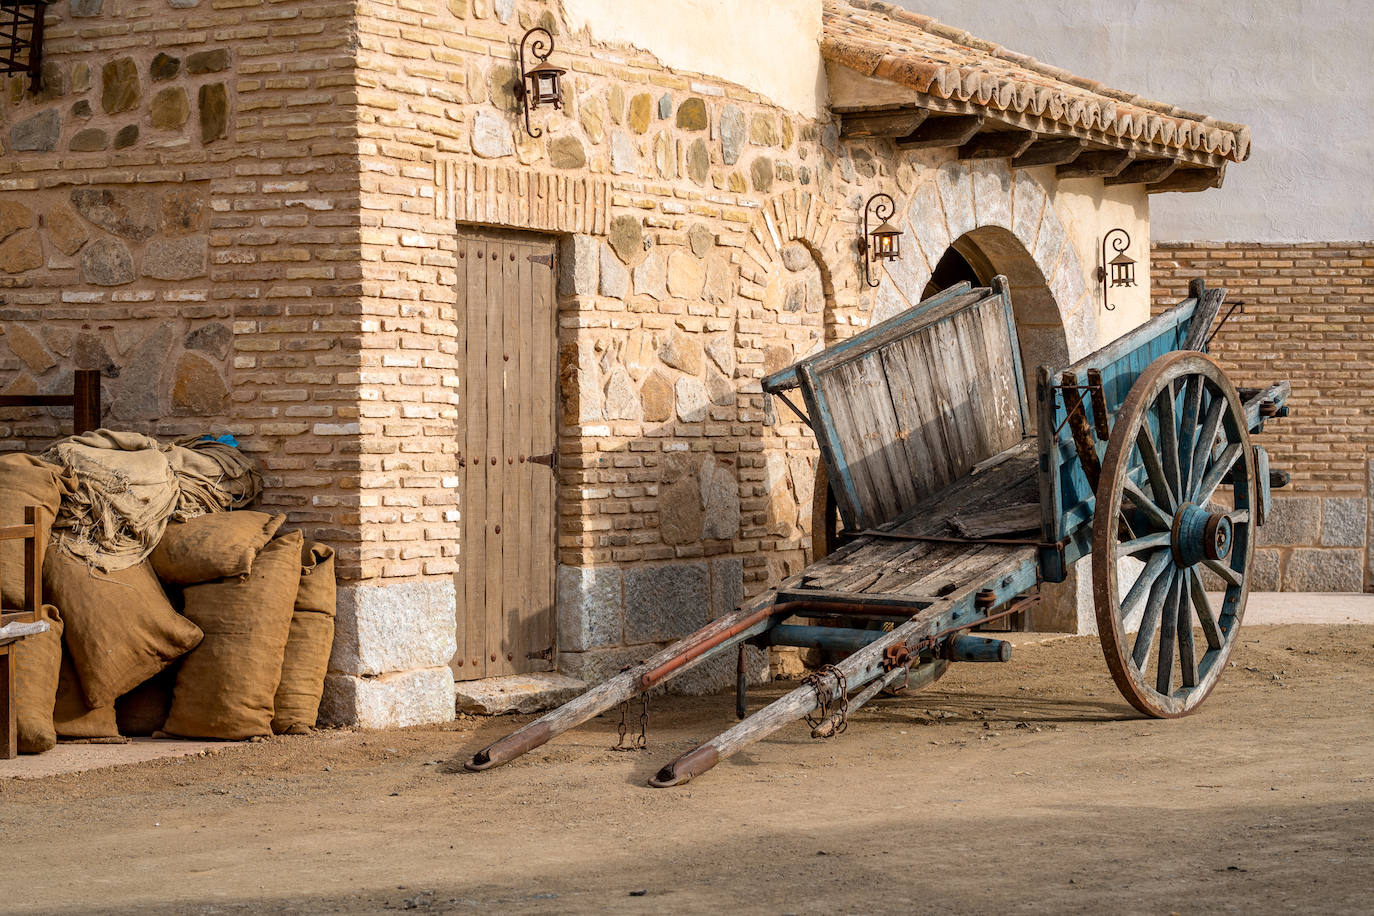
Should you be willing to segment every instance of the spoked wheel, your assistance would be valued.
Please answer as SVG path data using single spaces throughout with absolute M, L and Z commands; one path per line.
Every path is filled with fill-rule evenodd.
M 1196 351 L 1176 351 L 1156 359 L 1133 385 L 1117 417 L 1104 458 L 1097 494 L 1093 533 L 1092 567 L 1096 615 L 1105 658 L 1120 692 L 1138 710 L 1154 717 L 1179 717 L 1197 709 L 1219 680 L 1239 632 L 1248 591 L 1248 575 L 1254 547 L 1255 464 L 1244 414 L 1235 388 L 1212 359 Z M 1204 570 L 1226 585 L 1219 609 L 1204 588 Z M 1217 490 L 1228 484 L 1232 506 L 1217 505 Z

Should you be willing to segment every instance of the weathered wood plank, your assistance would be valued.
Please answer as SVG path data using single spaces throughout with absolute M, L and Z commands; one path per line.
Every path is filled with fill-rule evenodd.
M 1063 179 L 1077 178 L 1108 177 L 1120 174 L 1135 158 L 1135 153 L 1114 150 L 1083 152 L 1073 162 L 1058 166 L 1056 172 L 1058 178 Z
M 1215 167 L 1195 168 L 1181 167 L 1162 180 L 1146 185 L 1147 193 L 1180 192 L 1195 192 L 1220 187 L 1224 180 L 1226 165 L 1224 163 Z
M 958 154 L 959 159 L 1015 158 L 1023 154 L 1036 142 L 1037 135 L 1032 132 L 1014 131 L 989 131 L 977 134 L 971 139 L 960 147 Z
M 847 139 L 872 138 L 905 137 L 914 132 L 929 116 L 928 110 L 919 108 L 905 108 L 889 111 L 848 113 L 841 116 L 840 136 Z
M 897 148 L 908 149 L 940 148 L 961 146 L 974 136 L 982 127 L 986 119 L 985 115 L 978 114 L 928 118 L 911 133 L 896 140 Z
M 1147 184 L 1159 182 L 1168 177 L 1179 168 L 1179 161 L 1172 159 L 1151 159 L 1133 162 L 1116 175 L 1104 178 L 1104 185 L 1110 186 L 1143 183 Z
M 1013 159 L 1010 166 L 1015 169 L 1066 164 L 1077 158 L 1086 148 L 1086 140 L 1074 138 L 1039 140 Z

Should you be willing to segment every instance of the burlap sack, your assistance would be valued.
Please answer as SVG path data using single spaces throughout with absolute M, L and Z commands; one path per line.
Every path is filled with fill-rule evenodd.
M 86 703 L 82 686 L 70 655 L 64 651 L 62 655 L 53 716 L 53 725 L 56 735 L 63 739 L 119 738 L 114 703 L 93 708 Z
M 269 543 L 258 556 L 248 577 L 189 586 L 185 590 L 185 614 L 206 633 L 201 645 L 184 659 L 176 682 L 172 707 L 163 731 L 174 735 L 238 740 L 271 733 L 274 697 L 279 681 L 300 575 L 300 561 L 303 539 L 300 531 L 293 531 Z
M 280 682 L 276 691 L 272 731 L 277 734 L 306 732 L 315 725 L 333 640 L 336 591 L 333 550 L 325 545 L 305 544 L 302 551 L 299 586 L 282 665 Z
M 256 555 L 271 539 L 285 520 L 285 516 L 250 511 L 212 513 L 169 525 L 149 558 L 158 577 L 164 583 L 183 585 L 197 584 L 223 578 L 247 576 Z
M 56 742 L 53 715 L 62 656 L 62 621 L 56 608 L 50 605 L 41 607 L 40 618 L 50 623 L 48 631 L 23 638 L 11 646 L 11 662 L 15 666 L 16 692 L 15 700 L 18 732 L 18 748 L 21 753 L 41 753 L 52 748 Z
M 24 507 L 31 505 L 43 506 L 46 526 L 45 535 L 49 533 L 63 496 L 71 491 L 72 478 L 58 467 L 26 454 L 7 454 L 0 457 L 0 526 L 24 525 Z M 0 542 L 0 600 L 6 608 L 21 608 L 24 600 L 24 541 L 15 539 Z
M 116 719 L 119 733 L 124 736 L 135 737 L 148 736 L 162 730 L 170 710 L 175 682 L 179 667 L 175 663 L 118 699 L 115 705 Z
M 115 699 L 137 686 L 198 645 L 201 639 L 200 629 L 173 609 L 147 561 L 115 572 L 100 572 L 60 550 L 51 550 L 44 560 L 44 582 L 46 598 L 59 608 L 65 625 L 64 640 L 78 675 L 87 703 L 94 708 L 113 706 Z

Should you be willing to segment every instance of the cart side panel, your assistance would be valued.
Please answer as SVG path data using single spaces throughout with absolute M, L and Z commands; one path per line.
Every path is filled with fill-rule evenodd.
M 1070 564 L 1087 553 L 1096 498 L 1080 462 L 1067 417 L 1067 402 L 1059 388 L 1065 372 L 1076 372 L 1080 384 L 1085 384 L 1088 370 L 1100 371 L 1109 424 L 1136 381 L 1154 359 L 1184 346 L 1197 302 L 1190 298 L 1127 335 L 1073 364 L 1068 370 L 1052 371 L 1043 366 L 1036 392 L 1038 416 L 1049 420 L 1040 422 L 1040 469 L 1045 541 L 1064 544 L 1064 556 L 1048 550 L 1042 554 L 1042 568 L 1046 580 L 1062 581 Z M 1093 421 L 1091 399 L 1085 390 L 1083 400 L 1088 419 Z M 1100 451 L 1107 443 L 1097 442 Z
M 883 524 L 969 472 L 974 465 L 1015 445 L 1024 437 L 1026 418 L 1018 346 L 1009 308 L 1002 294 L 981 288 L 876 327 L 862 342 L 833 347 L 797 365 L 799 376 L 846 528 L 861 529 Z

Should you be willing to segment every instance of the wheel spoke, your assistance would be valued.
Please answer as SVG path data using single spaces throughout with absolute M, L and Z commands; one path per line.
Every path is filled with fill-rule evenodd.
M 1166 512 L 1140 490 L 1139 486 L 1126 477 L 1122 484 L 1123 491 L 1136 505 L 1159 529 L 1170 530 L 1172 526 L 1172 515 Z
M 1212 650 L 1222 649 L 1223 642 L 1219 626 L 1199 574 L 1196 569 L 1189 569 L 1189 586 L 1192 598 L 1192 602 L 1207 642 L 1208 648 Z
M 1143 673 L 1147 663 L 1155 634 L 1159 627 L 1162 609 L 1168 594 L 1171 590 L 1176 571 L 1170 563 L 1168 570 L 1154 582 L 1142 617 L 1133 648 L 1132 659 L 1137 669 Z
M 1165 477 L 1176 506 L 1181 495 L 1180 485 L 1178 429 L 1176 411 L 1174 400 L 1175 395 L 1173 384 L 1168 384 L 1156 400 L 1159 410 L 1160 441 Z
M 1194 473 L 1193 467 L 1198 431 L 1198 416 L 1200 408 L 1202 391 L 1202 379 L 1197 376 L 1187 376 L 1184 381 L 1183 412 L 1180 421 L 1179 444 L 1180 479 L 1178 494 L 1180 502 L 1185 501 L 1190 492 Z
M 1118 556 L 1132 556 L 1143 551 L 1170 545 L 1172 537 L 1171 532 L 1159 532 L 1152 534 L 1146 535 L 1122 542 L 1117 547 Z
M 1242 585 L 1243 581 L 1243 576 L 1229 566 L 1219 561 L 1210 559 L 1206 559 L 1202 561 L 1209 569 L 1225 581 L 1229 585 L 1238 587 Z
M 1192 570 L 1185 570 L 1182 574 L 1183 580 L 1176 587 L 1179 593 L 1177 615 L 1177 628 L 1178 648 L 1181 676 L 1181 686 L 1185 688 L 1195 687 L 1197 683 L 1197 670 L 1192 622 L 1192 605 L 1190 592 L 1185 583 L 1192 578 Z
M 1241 456 L 1243 446 L 1234 443 L 1228 446 L 1207 473 L 1198 486 L 1195 501 L 1199 505 L 1205 506 L 1208 502 L 1221 482 L 1234 466 Z
M 1119 605 L 1119 613 L 1122 620 L 1126 619 L 1135 606 L 1147 592 L 1151 590 L 1161 573 L 1170 566 L 1171 556 L 1169 549 L 1158 550 L 1149 558 L 1141 572 Z
M 1165 508 L 1172 512 L 1178 507 L 1169 489 L 1160 456 L 1148 423 L 1143 423 L 1140 428 L 1137 438 L 1137 445 L 1150 485 L 1152 493 L 1157 502 L 1163 503 Z
M 1156 691 L 1167 696 L 1172 693 L 1172 680 L 1175 643 L 1177 635 L 1178 611 L 1181 588 L 1181 571 L 1172 578 L 1164 608 L 1161 624 L 1159 645 L 1156 663 Z
M 1184 492 L 1193 493 L 1193 480 L 1202 478 L 1208 461 L 1212 455 L 1212 449 L 1216 439 L 1227 403 L 1224 397 L 1216 396 L 1210 404 L 1196 444 L 1193 450 L 1189 473 Z

